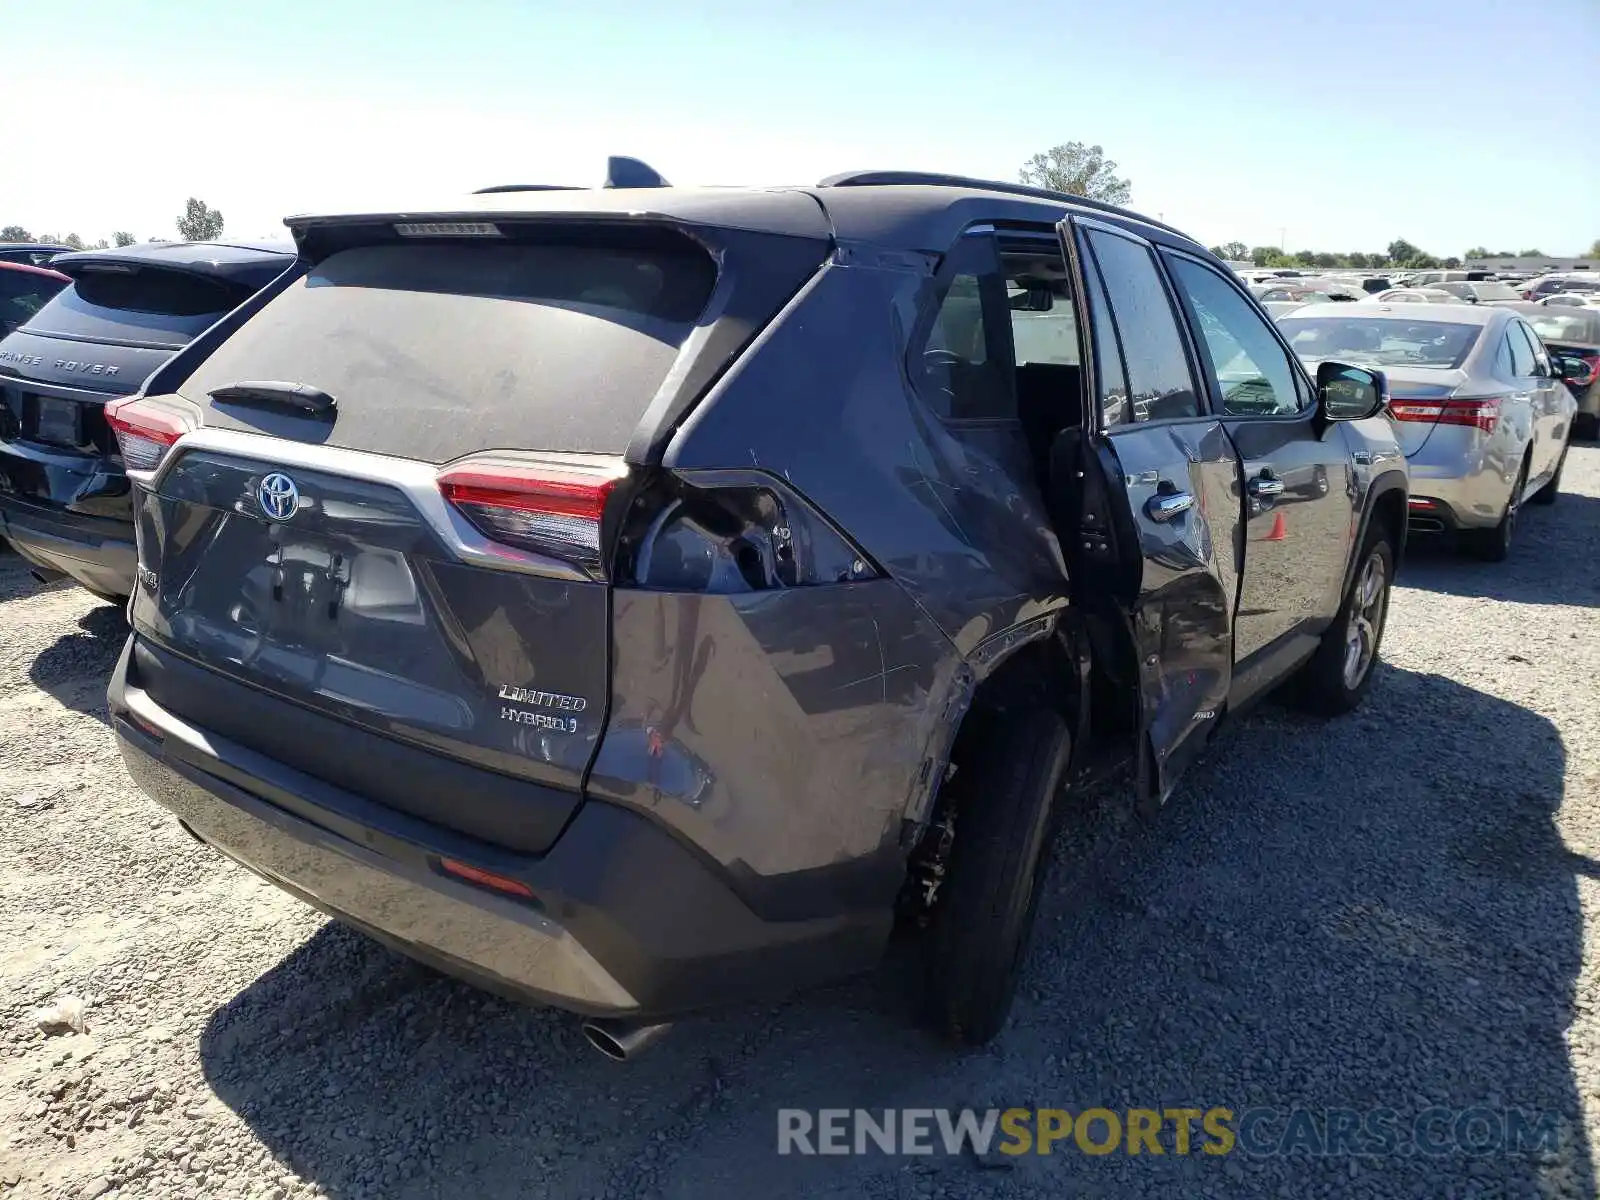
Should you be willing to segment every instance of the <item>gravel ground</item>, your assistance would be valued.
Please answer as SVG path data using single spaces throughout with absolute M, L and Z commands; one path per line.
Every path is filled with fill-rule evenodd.
M 569 1018 L 515 1006 L 446 980 L 337 927 L 191 841 L 128 783 L 104 723 L 103 686 L 125 634 L 118 613 L 77 590 L 34 585 L 13 555 L 0 558 L 0 1196 L 13 1197 L 585 1197 L 1214 1195 L 1325 1196 L 1595 1195 L 1591 1142 L 1600 1122 L 1597 932 L 1600 927 L 1600 448 L 1574 450 L 1559 505 L 1527 510 L 1512 562 L 1494 567 L 1426 553 L 1413 557 L 1394 598 L 1381 677 L 1360 714 L 1323 726 L 1271 705 L 1235 727 L 1154 822 L 1064 835 L 1014 1025 L 994 1049 L 957 1055 L 906 1023 L 904 977 L 892 971 L 774 1007 L 690 1022 L 638 1062 L 618 1068 L 585 1049 Z M 1393 1108 L 1402 1121 L 1431 1106 L 1519 1107 L 1554 1114 L 1558 1141 L 1540 1155 L 1089 1157 L 1064 1143 L 1052 1156 L 777 1158 L 777 1108 L 958 1106 Z M 86 1032 L 45 1036 L 33 1013 L 65 992 L 86 999 Z

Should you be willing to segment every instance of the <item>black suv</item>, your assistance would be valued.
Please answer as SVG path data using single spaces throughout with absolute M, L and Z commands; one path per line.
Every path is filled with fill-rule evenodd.
M 106 402 L 135 392 L 154 368 L 295 261 L 291 244 L 241 246 L 207 243 L 153 243 L 54 256 L 50 269 L 70 277 L 71 283 L 0 342 L 0 534 L 31 562 L 40 578 L 69 577 L 103 598 L 119 600 L 132 593 L 135 559 L 129 490 L 114 439 L 102 416 Z
M 1002 1027 L 1027 941 L 1056 796 L 1121 763 L 1141 804 L 1155 808 L 1225 717 L 1287 680 L 1312 709 L 1345 712 L 1369 687 L 1406 526 L 1406 464 L 1380 411 L 1382 376 L 1330 363 L 1312 380 L 1235 277 L 1188 236 L 1133 214 L 1069 196 L 943 176 L 868 172 L 805 188 L 495 192 L 448 210 L 292 218 L 301 266 L 223 321 L 110 414 L 136 485 L 140 563 L 130 637 L 109 690 L 114 727 L 132 776 L 196 835 L 294 894 L 445 970 L 587 1015 L 591 1041 L 620 1057 L 675 1016 L 871 967 L 898 917 L 925 925 L 941 1026 L 978 1043 Z

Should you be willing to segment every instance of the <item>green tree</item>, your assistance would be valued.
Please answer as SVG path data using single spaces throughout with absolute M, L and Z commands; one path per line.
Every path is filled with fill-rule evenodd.
M 137 239 L 131 232 L 123 231 L 118 231 L 113 233 L 112 238 L 116 247 L 125 247 L 135 244 Z
M 1446 268 L 1453 269 L 1461 267 L 1462 263 L 1461 259 L 1454 256 L 1449 256 L 1442 260 L 1441 265 Z
M 1277 246 L 1259 246 L 1250 249 L 1247 256 L 1257 267 L 1275 267 L 1284 265 L 1287 261 Z
M 1600 259 L 1600 239 L 1596 239 L 1591 246 L 1586 257 L 1593 259 Z M 0 231 L 0 236 L 3 236 L 3 231 Z
M 1224 252 L 1223 257 L 1232 261 L 1242 261 L 1246 259 L 1250 252 L 1248 247 L 1244 243 L 1237 241 L 1231 241 L 1220 247 Z
M 1324 269 L 1337 267 L 1341 265 L 1341 256 L 1327 252 L 1318 252 L 1315 256 L 1315 265 Z
M 25 228 L 18 225 L 8 225 L 0 229 L 0 241 L 31 242 L 35 240 Z
M 1545 252 L 1539 249 L 1526 249 L 1519 252 L 1518 257 L 1546 257 Z
M 1026 184 L 1115 204 L 1127 204 L 1131 195 L 1131 183 L 1115 174 L 1117 163 L 1106 158 L 1101 145 L 1086 146 L 1079 142 L 1068 142 L 1034 155 L 1019 171 L 1020 181 Z
M 1369 256 L 1361 252 L 1352 252 L 1345 256 L 1350 266 L 1358 268 L 1366 268 L 1370 265 Z
M 187 200 L 185 213 L 177 219 L 176 226 L 181 239 L 185 241 L 207 241 L 214 240 L 222 235 L 224 228 L 224 219 L 220 211 L 211 208 L 197 198 L 191 197 Z
M 1487 259 L 1493 256 L 1487 248 L 1482 246 L 1476 246 L 1465 251 L 1463 257 L 1467 260 L 1482 260 Z
M 59 240 L 60 243 L 76 250 L 80 250 L 85 248 L 85 244 L 81 237 L 75 233 L 70 233 L 59 239 L 49 239 L 52 240 Z
M 1316 251 L 1310 250 L 1298 250 L 1291 256 L 1291 260 L 1295 265 L 1304 266 L 1315 266 Z
M 86 249 L 101 250 L 109 248 L 110 244 L 107 240 L 102 238 L 92 244 L 85 247 Z
M 1413 266 L 1418 265 L 1415 260 L 1423 254 L 1419 247 L 1402 238 L 1391 242 L 1387 248 L 1387 256 L 1392 263 L 1397 266 Z

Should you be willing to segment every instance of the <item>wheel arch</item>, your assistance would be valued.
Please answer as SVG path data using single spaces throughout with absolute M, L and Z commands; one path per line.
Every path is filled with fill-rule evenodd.
M 1343 594 L 1349 588 L 1359 563 L 1359 551 L 1366 543 L 1375 522 L 1388 533 L 1394 557 L 1394 567 L 1397 575 L 1403 561 L 1407 535 L 1409 480 L 1405 472 L 1394 470 L 1379 476 L 1370 488 L 1354 548 L 1345 569 Z

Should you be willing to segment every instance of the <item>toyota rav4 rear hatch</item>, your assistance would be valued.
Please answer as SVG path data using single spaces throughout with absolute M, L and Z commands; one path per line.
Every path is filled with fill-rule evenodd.
M 162 461 L 140 515 L 141 583 L 132 609 L 141 644 L 134 666 L 154 701 L 197 724 L 349 791 L 506 848 L 538 853 L 555 839 L 576 805 L 608 708 L 610 614 L 603 549 L 627 471 L 622 456 L 643 416 L 678 368 L 719 276 L 717 262 L 701 243 L 674 228 L 645 221 L 507 226 L 406 222 L 317 231 L 306 274 L 283 287 L 169 392 L 136 401 L 112 414 L 129 456 Z

